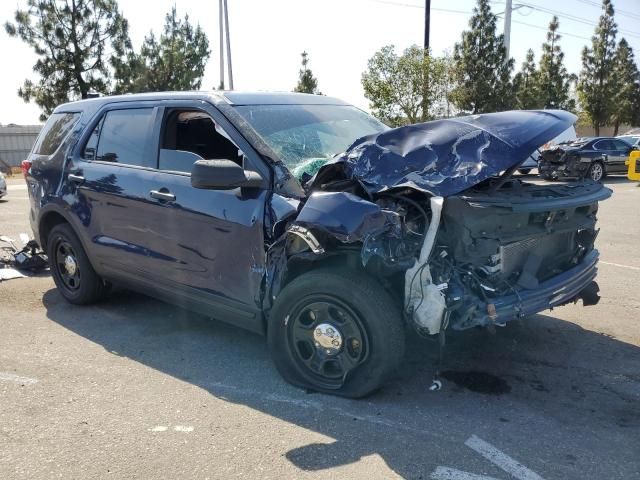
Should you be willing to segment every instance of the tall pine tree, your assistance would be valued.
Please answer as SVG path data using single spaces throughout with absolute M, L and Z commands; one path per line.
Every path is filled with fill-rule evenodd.
M 489 0 L 478 0 L 478 5 L 473 9 L 474 13 L 469 22 L 470 30 L 463 32 L 461 42 L 456 44 L 453 57 L 456 65 L 457 86 L 452 93 L 452 100 L 459 109 L 473 113 L 479 113 L 505 110 L 513 107 L 515 97 L 510 80 L 513 64 L 513 59 L 507 59 L 503 35 L 497 35 L 496 30 L 497 17 L 492 12 L 489 5 Z
M 521 70 L 515 76 L 513 81 L 516 98 L 516 107 L 520 109 L 539 109 L 545 107 L 539 91 L 539 74 L 535 64 L 535 58 L 533 50 L 528 49 L 525 61 L 522 64 Z
M 561 37 L 557 31 L 559 26 L 558 17 L 554 16 L 549 25 L 549 29 L 547 35 L 547 40 L 542 46 L 543 51 L 540 63 L 539 78 L 539 90 L 541 97 L 543 108 L 555 108 L 572 111 L 575 110 L 575 101 L 570 98 L 570 77 L 564 65 L 564 55 L 559 44 Z
M 308 67 L 309 58 L 308 57 L 308 52 L 304 51 L 301 54 L 302 59 L 301 61 L 302 67 L 299 71 L 299 79 L 294 91 L 299 93 L 320 94 L 322 93 L 318 90 L 318 81 L 314 76 L 312 72 Z
M 581 105 L 593 125 L 596 135 L 600 135 L 600 127 L 606 125 L 609 121 L 613 112 L 615 88 L 614 66 L 615 60 L 617 26 L 614 19 L 614 11 L 611 0 L 603 0 L 602 7 L 602 12 L 592 40 L 592 48 L 584 47 L 582 54 L 582 69 L 578 85 Z
M 200 88 L 206 64 L 210 54 L 208 38 L 199 25 L 194 26 L 190 23 L 188 15 L 180 20 L 175 7 L 166 15 L 163 31 L 158 40 L 152 32 L 145 37 L 140 53 L 136 54 L 130 49 L 125 57 L 113 60 L 116 82 L 115 93 L 129 93 L 153 91 L 173 91 L 196 90 Z
M 28 0 L 26 9 L 15 11 L 15 23 L 7 22 L 4 27 L 9 35 L 18 37 L 33 48 L 38 58 L 33 70 L 40 77 L 35 81 L 27 79 L 17 93 L 26 102 L 35 101 L 43 110 L 41 120 L 45 119 L 58 104 L 81 98 L 86 98 L 91 91 L 108 92 L 110 75 L 109 63 L 110 57 L 122 55 L 130 45 L 127 22 L 119 11 L 116 0 Z
M 632 124 L 640 120 L 640 112 L 637 111 L 637 107 L 640 100 L 640 78 L 633 51 L 626 40 L 622 38 L 619 43 L 616 53 L 615 60 L 614 72 L 616 87 L 614 96 L 612 118 L 614 129 L 614 135 L 617 135 L 620 125 L 625 123 Z

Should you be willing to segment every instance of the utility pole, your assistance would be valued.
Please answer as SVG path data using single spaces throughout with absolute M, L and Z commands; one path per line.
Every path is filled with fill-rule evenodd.
M 429 55 L 430 41 L 430 20 L 431 0 L 425 0 L 425 19 L 424 42 L 424 60 L 426 61 L 429 59 L 425 58 Z M 429 82 L 428 73 L 424 71 L 423 86 L 423 92 L 421 105 L 422 111 L 422 121 L 426 121 L 428 109 L 428 86 Z
M 227 0 L 219 0 L 219 24 L 220 64 L 220 89 L 224 89 L 225 85 L 224 56 L 224 49 L 225 31 L 226 33 L 226 44 L 227 66 L 229 78 L 229 90 L 234 90 L 233 80 L 230 39 L 228 9 Z
M 510 40 L 511 28 L 512 4 L 512 0 L 506 0 L 505 16 L 504 21 L 504 40 L 506 51 L 506 60 L 508 63 L 510 56 Z
M 224 69 L 224 33 L 223 10 L 223 0 L 219 0 L 219 41 L 220 75 L 220 83 L 219 88 L 224 91 L 224 84 L 225 86 L 224 78 L 225 74 Z
M 425 19 L 424 42 L 424 46 L 425 50 L 429 49 L 430 45 L 430 16 L 431 4 L 431 0 L 425 0 Z
M 224 0 L 224 7 L 225 17 L 226 31 L 227 53 L 228 72 L 229 78 L 229 89 L 232 90 L 234 89 L 233 82 L 232 64 L 231 57 L 230 34 L 227 0 Z

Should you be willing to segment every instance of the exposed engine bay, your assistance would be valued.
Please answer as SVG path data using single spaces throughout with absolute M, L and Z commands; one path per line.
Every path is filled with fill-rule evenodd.
M 270 248 L 272 299 L 289 268 L 322 258 L 344 255 L 357 259 L 358 266 L 380 280 L 403 303 L 405 317 L 421 335 L 435 335 L 449 328 L 460 330 L 478 326 L 502 325 L 508 321 L 581 299 L 586 306 L 599 301 L 596 279 L 598 252 L 594 248 L 598 202 L 611 196 L 611 191 L 597 182 L 537 185 L 512 178 L 511 174 L 541 144 L 567 128 L 576 118 L 565 112 L 517 112 L 516 117 L 522 124 L 512 123 L 512 112 L 457 119 L 452 123 L 434 122 L 394 130 L 357 142 L 337 160 L 322 167 L 305 185 L 307 195 L 290 213 L 284 232 Z

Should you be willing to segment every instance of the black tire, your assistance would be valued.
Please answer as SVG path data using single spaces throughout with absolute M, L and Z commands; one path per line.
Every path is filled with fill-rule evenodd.
M 276 367 L 285 380 L 297 386 L 322 392 L 352 398 L 358 398 L 368 395 L 380 387 L 399 366 L 404 356 L 405 344 L 403 321 L 400 309 L 382 287 L 367 275 L 340 268 L 324 268 L 301 275 L 286 286 L 277 298 L 271 312 L 268 328 L 268 344 Z M 324 324 L 337 329 L 340 345 L 331 354 L 317 341 L 327 342 L 329 337 L 315 337 Z
M 521 168 L 523 169 L 518 169 L 518 172 L 523 175 L 526 175 L 530 173 L 532 169 L 533 168 Z
M 104 282 L 95 272 L 84 250 L 80 241 L 70 225 L 64 223 L 55 226 L 49 234 L 47 242 L 47 253 L 51 272 L 56 286 L 64 298 L 69 302 L 73 304 L 83 305 L 95 302 L 103 298 L 107 288 Z M 70 270 L 65 265 L 66 258 L 71 258 L 71 268 L 75 264 L 74 275 L 70 274 Z
M 606 176 L 606 171 L 604 166 L 602 162 L 596 161 L 591 164 L 587 172 L 587 178 L 595 181 L 599 181 L 603 180 Z

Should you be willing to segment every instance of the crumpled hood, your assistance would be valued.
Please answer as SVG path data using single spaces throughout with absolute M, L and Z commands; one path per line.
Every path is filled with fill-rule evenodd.
M 321 185 L 336 179 L 350 179 L 358 181 L 372 194 L 391 189 L 409 187 L 435 195 L 444 196 L 453 195 L 469 188 L 523 161 L 537 149 L 573 125 L 577 119 L 576 115 L 560 110 L 514 111 L 469 116 L 428 122 L 401 127 L 359 139 L 346 151 L 322 167 L 309 183 L 310 190 L 314 190 Z

